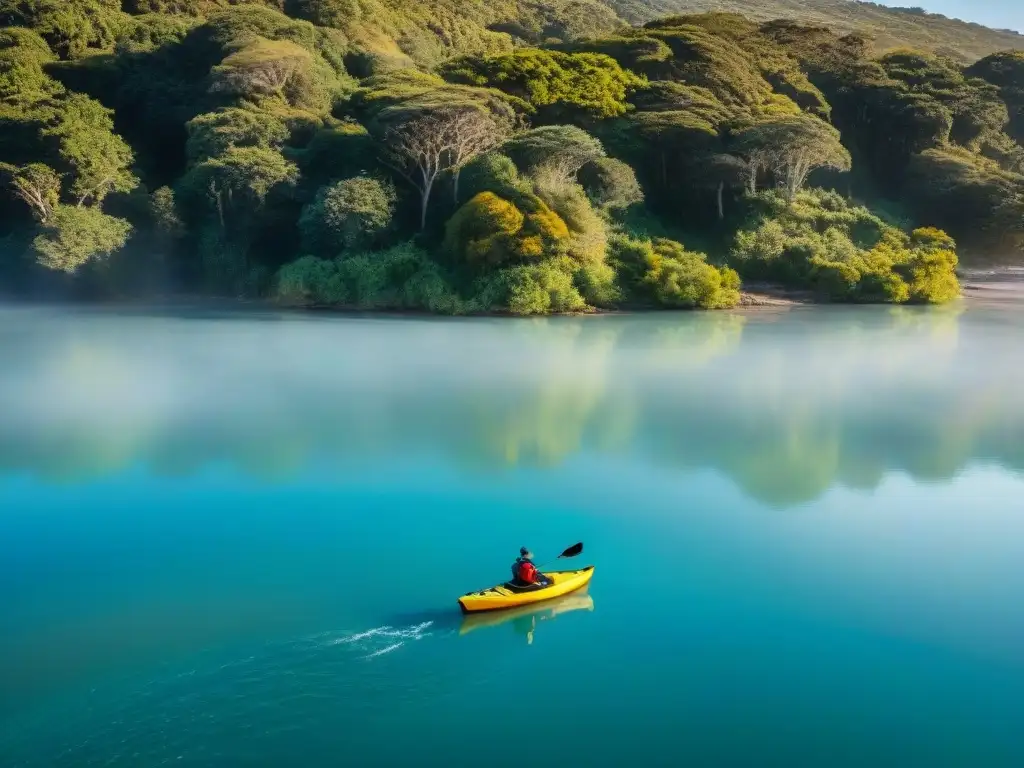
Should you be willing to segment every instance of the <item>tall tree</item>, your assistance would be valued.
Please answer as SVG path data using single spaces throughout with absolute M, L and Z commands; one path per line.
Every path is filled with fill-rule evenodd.
M 451 139 L 452 147 L 450 151 L 451 167 L 453 178 L 453 202 L 459 205 L 459 183 L 462 169 L 476 158 L 504 141 L 511 132 L 511 123 L 508 118 L 474 108 L 455 109 L 450 120 Z
M 41 135 L 54 138 L 59 142 L 58 155 L 67 168 L 71 179 L 70 192 L 79 206 L 89 203 L 100 203 L 111 191 L 128 192 L 139 183 L 130 168 L 134 158 L 131 148 L 113 131 L 112 112 L 90 97 L 77 93 L 71 93 L 58 102 L 49 125 L 43 130 Z
M 737 151 L 746 158 L 751 186 L 755 185 L 757 169 L 763 167 L 771 170 L 782 183 L 787 200 L 791 202 L 804 186 L 810 173 L 817 168 L 832 168 L 838 170 L 849 170 L 851 166 L 850 154 L 841 143 L 838 131 L 823 121 L 806 115 L 774 119 L 756 124 L 741 133 L 737 142 Z
M 205 217 L 209 205 L 213 206 L 222 231 L 226 230 L 230 217 L 247 220 L 261 210 L 270 191 L 279 185 L 292 186 L 298 178 L 298 168 L 275 150 L 256 147 L 231 147 L 223 154 L 194 166 L 181 182 L 181 190 L 185 199 L 191 201 L 193 210 L 201 209 L 200 218 Z
M 716 200 L 716 209 L 718 220 L 721 221 L 725 219 L 725 190 L 741 183 L 746 169 L 744 161 L 735 155 L 721 153 L 710 155 L 701 165 L 701 179 L 705 187 L 714 189 Z
M 491 114 L 475 106 L 468 105 L 421 111 L 410 116 L 387 129 L 382 140 L 382 161 L 416 188 L 420 195 L 420 229 L 425 230 L 430 197 L 439 177 L 448 170 L 457 173 L 473 159 L 499 143 L 507 133 L 508 125 Z

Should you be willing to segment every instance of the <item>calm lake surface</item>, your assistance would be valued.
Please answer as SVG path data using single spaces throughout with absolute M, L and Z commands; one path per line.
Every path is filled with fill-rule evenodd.
M 427 320 L 262 314 L 184 314 L 36 308 L 0 309 L 0 763 L 4 766 L 483 765 L 948 766 L 1024 766 L 1024 312 L 962 307 L 940 310 L 866 308 L 529 320 Z M 462 620 L 455 597 L 504 579 L 520 545 L 530 546 L 542 560 L 580 539 L 587 548 L 577 563 L 597 565 L 590 592 L 508 620 Z

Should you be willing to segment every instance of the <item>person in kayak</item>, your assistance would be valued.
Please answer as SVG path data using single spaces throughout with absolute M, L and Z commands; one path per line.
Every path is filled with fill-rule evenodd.
M 533 554 L 525 547 L 521 547 L 519 556 L 512 565 L 513 581 L 517 586 L 548 586 L 551 581 L 537 569 L 533 562 Z

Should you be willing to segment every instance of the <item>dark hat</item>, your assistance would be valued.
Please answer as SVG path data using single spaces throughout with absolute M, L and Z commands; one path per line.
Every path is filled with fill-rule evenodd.
M 527 559 L 532 559 L 533 555 L 527 547 L 520 547 L 520 556 Z

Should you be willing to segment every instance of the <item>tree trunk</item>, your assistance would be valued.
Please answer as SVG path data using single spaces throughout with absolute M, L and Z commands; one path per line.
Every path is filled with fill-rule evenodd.
M 459 185 L 461 168 L 456 168 L 453 173 L 453 199 L 456 209 L 459 205 Z
M 215 190 L 215 197 L 219 222 L 222 234 L 226 233 L 224 209 L 222 194 L 220 190 Z
M 433 183 L 433 178 L 430 181 L 426 183 L 422 191 L 421 202 L 420 231 L 424 232 L 426 228 L 428 205 Z
M 718 220 L 720 221 L 724 220 L 724 194 L 725 182 L 719 182 L 716 196 L 717 204 Z
M 755 163 L 751 163 L 748 168 L 748 183 L 747 181 L 748 192 L 752 195 L 756 194 L 757 190 L 757 185 L 758 165 Z

